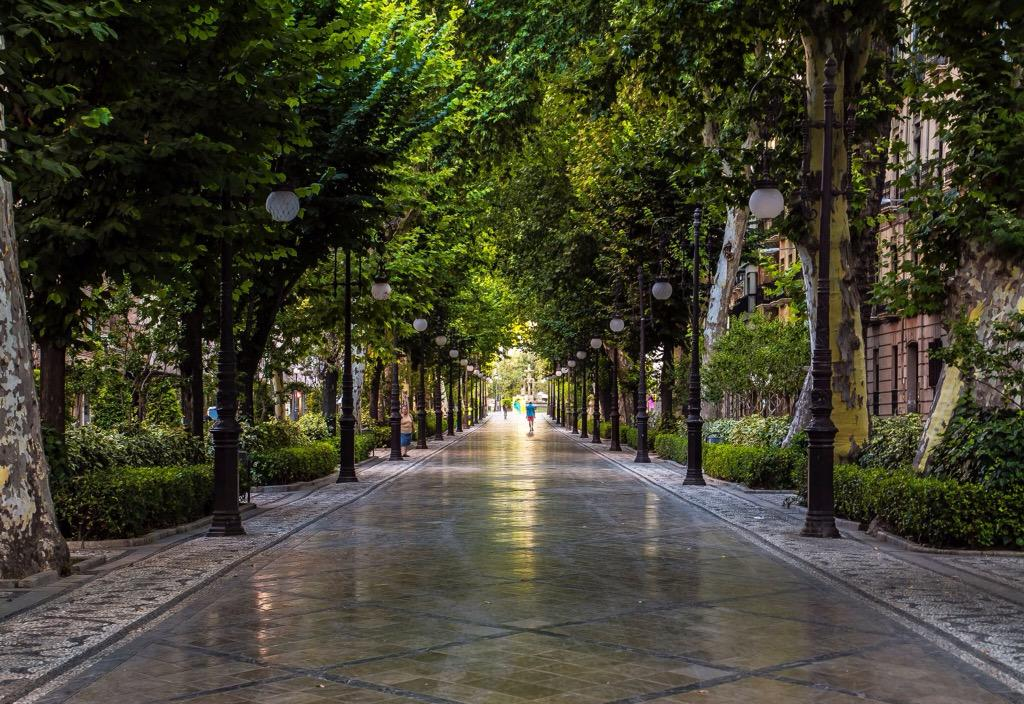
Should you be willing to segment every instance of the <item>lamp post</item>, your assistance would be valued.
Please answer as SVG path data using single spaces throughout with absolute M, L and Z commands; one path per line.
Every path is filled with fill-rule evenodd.
M 602 354 L 600 351 L 603 346 L 603 341 L 599 338 L 595 337 L 590 340 L 590 346 L 595 352 L 595 360 L 593 376 L 594 399 L 593 428 L 591 444 L 601 444 L 600 421 L 600 370 Z
M 465 368 L 469 362 L 464 358 L 459 360 L 458 378 L 457 382 L 458 386 L 457 397 L 458 395 L 457 424 L 457 432 L 463 432 L 464 428 L 464 409 L 463 400 L 465 388 Z
M 619 388 L 618 381 L 619 355 L 619 347 L 616 343 L 613 348 L 613 358 L 610 376 L 611 396 L 611 433 L 609 449 L 613 451 L 621 451 L 620 436 Z M 609 329 L 616 334 L 621 333 L 625 327 L 625 321 L 616 313 L 609 322 Z
M 468 362 L 465 368 L 466 400 L 468 417 L 470 426 L 477 424 L 477 413 L 475 393 L 475 389 L 473 381 L 473 372 L 475 368 L 472 362 Z
M 345 254 L 344 347 L 341 391 L 342 391 L 339 445 L 339 470 L 338 483 L 350 483 L 358 481 L 355 469 L 355 435 L 356 419 L 354 415 L 354 387 L 352 357 L 352 334 L 351 248 L 346 247 Z M 374 285 L 371 289 L 371 295 L 376 300 L 385 300 L 390 296 L 391 288 L 385 277 L 381 278 L 382 266 Z
M 808 198 L 814 193 L 820 196 L 818 246 L 818 272 L 816 284 L 815 319 L 811 368 L 812 385 L 810 403 L 811 420 L 807 428 L 808 439 L 807 510 L 802 535 L 809 537 L 839 538 L 834 516 L 833 476 L 834 472 L 834 446 L 837 429 L 832 420 L 832 362 L 830 324 L 830 296 L 831 222 L 833 191 L 832 160 L 837 63 L 832 56 L 825 63 L 823 90 L 823 121 L 808 126 L 823 129 L 823 151 L 820 179 L 816 189 L 810 186 L 809 145 L 805 142 L 805 165 L 804 182 Z M 750 200 L 750 207 L 755 216 L 766 219 L 778 216 L 783 210 L 782 197 L 768 180 L 759 183 Z
M 702 209 L 698 204 L 693 217 L 692 301 L 691 306 L 691 353 L 688 395 L 687 434 L 687 469 L 683 484 L 703 486 L 705 482 L 702 471 L 702 431 L 703 421 L 701 417 L 701 390 L 699 356 L 699 335 L 698 331 L 700 300 L 700 232 Z
M 448 377 L 448 402 L 447 425 L 447 436 L 455 436 L 455 423 L 456 395 L 454 381 L 454 364 L 459 355 L 459 351 L 453 348 L 449 350 Z
M 645 343 L 646 315 L 644 296 L 644 277 L 642 267 L 638 267 L 639 303 L 639 361 L 638 406 L 636 415 L 637 437 L 637 444 L 635 462 L 640 463 L 650 463 L 647 445 L 648 431 L 648 420 L 646 406 L 646 352 Z M 669 294 L 672 286 L 666 282 L 660 282 L 669 286 Z
M 420 334 L 419 345 L 419 386 L 417 394 L 417 449 L 428 449 L 427 440 L 426 403 L 425 388 L 425 371 L 426 357 L 422 334 L 427 330 L 429 323 L 425 318 L 419 317 L 413 320 L 413 328 Z
M 394 461 L 402 460 L 400 403 L 399 386 L 400 382 L 397 349 L 395 351 L 396 356 L 391 366 L 390 429 L 390 453 L 389 460 Z
M 572 429 L 572 434 L 579 434 L 578 423 L 578 405 L 577 374 L 575 368 L 578 365 L 574 359 L 568 359 L 567 364 L 571 372 L 570 376 L 571 380 L 571 409 L 570 413 Z
M 580 398 L 581 404 L 580 408 L 581 414 L 581 428 L 580 436 L 582 440 L 588 438 L 588 401 L 586 367 L 586 361 L 587 353 L 582 350 L 575 352 L 579 362 L 581 378 L 580 385 Z
M 442 367 L 444 359 L 442 352 L 443 347 L 447 344 L 447 337 L 441 333 L 434 338 L 434 342 L 438 349 L 438 361 L 434 368 L 434 404 L 435 426 L 435 440 L 442 441 L 444 437 L 443 416 L 441 399 L 442 393 Z

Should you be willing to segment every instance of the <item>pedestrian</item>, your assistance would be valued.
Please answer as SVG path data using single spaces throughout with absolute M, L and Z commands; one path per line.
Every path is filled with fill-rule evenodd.
M 514 403 L 514 407 L 515 411 L 517 414 L 521 412 L 521 404 L 519 399 L 516 399 Z
M 508 413 L 511 409 L 511 401 L 507 398 L 502 401 L 503 418 L 507 420 Z
M 536 410 L 534 403 L 533 404 L 532 400 L 527 402 L 526 407 L 526 416 L 529 427 L 529 433 L 531 436 L 534 432 L 534 425 Z
M 403 406 L 401 414 L 400 427 L 400 439 L 402 456 L 407 457 L 412 438 L 413 430 L 413 419 L 407 406 Z

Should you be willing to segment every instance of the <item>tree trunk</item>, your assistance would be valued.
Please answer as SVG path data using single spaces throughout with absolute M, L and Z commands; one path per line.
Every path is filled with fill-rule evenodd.
M 986 347 L 990 343 L 996 324 L 1006 321 L 1014 313 L 1024 313 L 1024 257 L 1018 256 L 1014 262 L 1005 250 L 997 251 L 979 243 L 969 243 L 961 255 L 951 297 L 947 304 L 946 317 L 953 319 L 967 309 L 969 319 L 975 323 L 977 337 Z M 920 470 L 925 470 L 930 455 L 952 417 L 958 402 L 967 389 L 964 377 L 959 369 L 947 366 L 944 370 L 933 401 L 932 410 L 924 428 L 914 464 Z M 982 406 L 1002 405 L 1004 401 L 998 391 L 982 384 L 975 384 L 973 397 Z
M 39 340 L 40 358 L 40 416 L 43 424 L 63 439 L 66 419 L 66 393 L 65 389 L 66 371 L 66 348 L 64 344 L 48 340 Z
M 181 403 L 185 426 L 194 437 L 202 437 L 204 432 L 205 404 L 204 394 L 202 332 L 203 308 L 201 303 L 195 302 L 190 310 L 182 315 L 182 324 L 181 347 L 183 354 L 179 368 L 180 378 Z
M 337 389 L 339 372 L 337 367 L 332 364 L 327 366 L 323 378 L 322 387 L 321 402 L 322 412 L 325 417 L 329 431 L 333 435 L 336 429 L 337 411 Z
M 272 383 L 274 398 L 274 411 L 275 419 L 280 420 L 285 420 L 287 416 L 286 400 L 286 393 L 284 383 L 283 372 L 278 370 L 272 373 Z
M 661 410 L 660 427 L 665 428 L 671 428 L 674 424 L 674 403 L 675 367 L 673 353 L 673 347 L 670 342 L 663 345 L 661 374 L 659 381 L 661 400 Z
M 869 426 L 867 399 L 867 377 L 859 292 L 856 281 L 857 261 L 850 237 L 847 197 L 840 193 L 834 197 L 830 223 L 830 292 L 829 323 L 833 360 L 832 389 L 832 419 L 838 431 L 835 442 L 835 453 L 838 460 L 846 460 L 867 442 Z M 831 51 L 818 36 L 803 35 L 808 92 L 808 119 L 821 120 L 823 99 L 824 65 Z M 831 183 L 838 189 L 848 168 L 846 135 L 842 129 L 835 129 L 833 142 Z M 837 57 L 840 61 L 836 78 L 836 116 L 840 121 L 845 113 L 845 80 L 858 73 L 858 68 L 846 65 L 848 58 L 845 52 Z M 823 129 L 811 129 L 810 169 L 820 173 L 823 154 Z M 800 246 L 816 250 L 820 235 L 818 217 L 809 222 L 807 241 Z M 812 274 L 804 269 L 805 285 L 813 282 Z M 810 204 L 820 206 L 820 198 Z
M 0 280 L 0 388 L 4 389 L 0 397 L 0 579 L 16 579 L 50 569 L 68 573 L 70 562 L 68 548 L 57 526 L 48 480 L 49 469 L 43 448 L 40 420 L 40 410 L 34 384 L 30 336 L 21 281 L 13 221 L 13 201 L 10 183 L 0 179 L 0 262 L 3 270 Z M 55 431 L 64 432 L 63 378 L 60 378 L 59 413 L 54 412 Z M 64 369 L 63 347 L 59 351 L 60 371 Z M 0 127 L 4 121 L 0 107 Z M 59 381 L 51 376 L 50 385 Z
M 373 366 L 370 388 L 369 405 L 370 418 L 372 422 L 377 423 L 381 420 L 379 410 L 381 385 L 384 366 L 382 361 L 376 360 Z

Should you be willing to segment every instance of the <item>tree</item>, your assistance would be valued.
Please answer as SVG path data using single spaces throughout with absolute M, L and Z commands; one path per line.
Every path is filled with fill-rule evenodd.
M 33 373 L 30 333 L 19 269 L 18 249 L 14 226 L 14 205 L 10 182 L 0 174 L 0 348 L 0 443 L 0 578 L 15 579 L 50 569 L 66 572 L 70 567 L 69 550 L 57 526 L 48 481 L 49 470 L 44 450 Z M 5 104 L 0 103 L 0 130 L 4 129 Z M 0 51 L 6 50 L 4 39 L 0 34 Z M 0 150 L 6 150 L 6 145 L 0 142 Z

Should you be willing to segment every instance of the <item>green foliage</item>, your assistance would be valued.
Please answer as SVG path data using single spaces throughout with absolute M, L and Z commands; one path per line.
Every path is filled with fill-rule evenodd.
M 304 445 L 290 446 L 260 452 L 251 458 L 252 483 L 259 486 L 282 485 L 313 480 L 329 475 L 338 468 L 339 458 L 337 445 L 329 441 L 319 441 Z
M 799 486 L 800 476 L 806 460 L 802 454 L 794 450 L 775 447 L 756 447 L 712 444 L 705 445 L 704 460 L 704 471 L 711 476 L 729 481 L 739 482 L 753 489 L 793 489 Z
M 719 418 L 705 421 L 702 430 L 702 435 L 706 443 L 710 437 L 714 436 L 718 438 L 718 442 L 727 443 L 731 442 L 732 432 L 738 420 L 730 418 Z
M 94 425 L 68 427 L 65 437 L 65 452 L 63 461 L 54 462 L 55 467 L 63 463 L 68 475 L 77 476 L 120 467 L 135 466 L 177 466 L 194 465 L 207 461 L 209 449 L 205 442 L 186 433 L 182 428 L 152 427 L 134 428 L 127 432 L 104 429 Z
M 953 479 L 966 483 L 975 483 L 992 490 L 1015 491 L 1024 488 L 1024 409 L 990 409 L 982 408 L 965 398 L 959 404 L 939 443 L 929 455 L 928 472 L 934 476 Z
M 717 343 L 702 373 L 705 397 L 710 401 L 720 401 L 725 394 L 736 394 L 748 396 L 755 401 L 773 396 L 791 398 L 799 394 L 810 360 L 810 349 L 806 326 L 801 323 L 771 318 L 756 312 L 744 321 L 735 321 Z
M 908 414 L 899 416 L 883 417 L 875 417 L 872 421 L 871 436 L 856 458 L 856 462 L 859 466 L 898 469 L 909 467 L 913 463 L 922 430 L 922 420 L 920 414 Z
M 370 457 L 375 447 L 375 438 L 373 433 L 365 432 L 356 434 L 355 439 L 355 462 L 360 462 Z
M 745 446 L 729 444 L 705 443 L 703 447 L 703 470 L 707 475 L 728 481 L 740 483 L 754 489 L 792 489 L 799 486 L 802 468 L 806 460 L 803 454 L 794 450 L 776 447 L 756 446 Z M 684 435 L 662 434 L 656 440 L 656 450 L 659 456 L 683 464 L 687 463 L 687 440 Z
M 877 518 L 884 527 L 894 533 L 914 541 L 938 547 L 997 548 L 1024 548 L 1024 489 L 1019 485 L 1011 490 L 1001 490 L 947 478 L 921 477 L 909 471 L 880 468 L 867 469 L 852 465 L 840 465 L 835 468 L 834 487 L 837 515 L 866 524 Z
M 733 444 L 749 446 L 779 447 L 788 431 L 790 424 L 789 416 L 767 417 L 756 415 L 751 415 L 739 419 L 732 427 L 728 442 Z
M 322 413 L 314 411 L 309 411 L 300 416 L 297 422 L 299 430 L 306 441 L 320 441 L 329 439 L 330 435 L 325 417 Z
M 951 330 L 951 344 L 946 348 L 932 352 L 935 357 L 959 369 L 973 384 L 984 386 L 986 391 L 995 392 L 1004 405 L 1021 408 L 1021 401 L 1024 397 L 1024 313 L 1014 312 L 1004 320 L 993 323 L 990 335 L 983 342 L 978 335 L 978 326 L 963 315 L 956 321 Z
M 54 502 L 58 520 L 65 535 L 79 539 L 106 539 L 138 537 L 154 530 L 186 523 L 207 515 L 212 511 L 213 473 L 209 464 L 186 466 L 136 467 L 115 467 L 98 469 L 73 476 L 55 487 Z
M 292 446 L 301 445 L 305 440 L 299 424 L 291 421 L 274 419 L 254 424 L 242 423 L 242 432 L 240 440 L 241 450 L 247 453 L 251 457 Z

